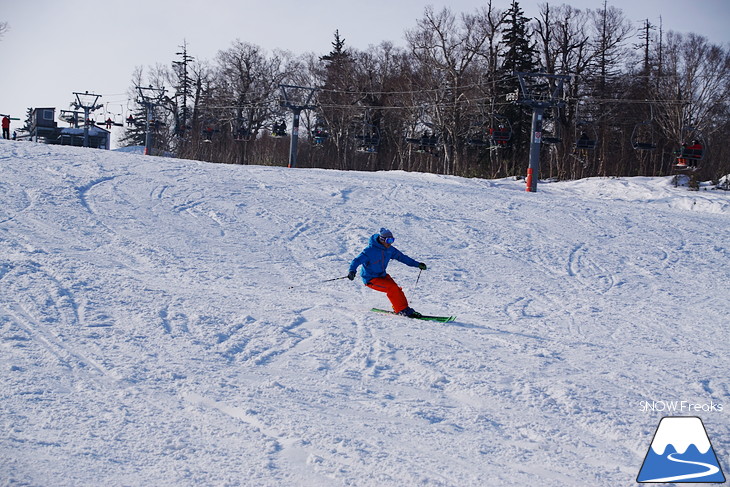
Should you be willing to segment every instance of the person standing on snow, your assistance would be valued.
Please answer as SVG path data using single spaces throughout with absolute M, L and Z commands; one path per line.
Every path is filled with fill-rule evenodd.
M 418 262 L 392 246 L 394 239 L 392 232 L 382 227 L 379 233 L 374 234 L 370 237 L 368 246 L 350 263 L 348 276 L 349 280 L 354 280 L 358 267 L 362 265 L 361 277 L 366 286 L 377 291 L 386 293 L 395 313 L 409 317 L 419 317 L 421 314 L 409 307 L 407 299 L 401 288 L 396 283 L 386 271 L 389 260 L 394 259 L 412 267 L 417 267 L 422 270 L 427 270 L 426 264 Z
M 10 119 L 6 114 L 2 119 L 2 137 L 5 139 L 9 140 L 10 138 Z

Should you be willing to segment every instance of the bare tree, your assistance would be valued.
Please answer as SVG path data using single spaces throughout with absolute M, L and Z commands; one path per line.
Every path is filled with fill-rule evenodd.
M 487 0 L 487 5 L 466 15 L 427 7 L 412 29 L 406 31 L 407 49 L 398 49 L 386 41 L 362 51 L 349 48 L 337 31 L 329 54 L 294 56 L 284 51 L 264 52 L 260 47 L 238 40 L 211 61 L 190 61 L 185 100 L 190 108 L 190 126 L 184 144 L 174 138 L 173 119 L 156 139 L 158 146 L 174 148 L 178 156 L 212 161 L 259 164 L 285 164 L 290 139 L 270 136 L 274 120 L 291 118 L 279 104 L 280 84 L 317 88 L 313 109 L 302 112 L 299 161 L 306 167 L 369 170 L 399 169 L 482 177 L 501 177 L 522 173 L 527 157 L 529 112 L 505 100 L 518 86 L 513 71 L 535 72 L 539 69 L 571 77 L 565 86 L 565 109 L 545 115 L 560 132 L 548 149 L 550 176 L 576 178 L 592 175 L 664 175 L 671 169 L 672 151 L 691 126 L 704 134 L 709 151 L 703 164 L 716 175 L 730 171 L 727 145 L 717 142 L 730 127 L 730 52 L 699 35 L 655 34 L 647 22 L 639 33 L 640 45 L 629 43 L 636 30 L 620 10 L 606 4 L 596 11 L 544 4 L 532 22 L 524 16 L 516 0 L 507 11 L 497 9 Z M 496 150 L 482 139 L 471 137 L 477 126 L 483 131 L 498 119 L 510 122 L 511 143 Z M 636 150 L 632 131 L 653 115 L 658 137 L 655 151 Z M 136 84 L 180 86 L 174 72 L 160 66 L 136 74 Z M 590 153 L 578 154 L 577 139 L 587 120 L 599 142 Z M 156 117 L 172 117 L 180 111 L 172 96 L 168 113 L 157 113 Z M 328 137 L 308 137 L 307 129 L 324 128 Z
M 709 157 L 710 170 L 718 176 L 722 165 L 720 161 L 720 145 L 725 146 L 723 134 L 727 131 L 728 111 L 730 103 L 730 52 L 719 46 L 711 44 L 706 37 L 696 34 L 682 34 L 670 31 L 666 37 L 662 75 L 658 81 L 655 98 L 660 101 L 657 111 L 658 122 L 664 134 L 676 148 L 682 143 L 689 142 L 688 138 L 701 137 L 708 146 L 709 153 L 716 158 Z
M 230 162 L 246 163 L 245 159 L 247 143 L 256 137 L 262 129 L 271 123 L 272 113 L 277 108 L 274 103 L 279 93 L 279 85 L 287 75 L 282 69 L 284 61 L 277 53 L 268 57 L 259 46 L 237 40 L 229 49 L 219 52 L 217 58 L 217 69 L 215 73 L 216 109 L 213 113 L 220 135 L 229 149 L 224 159 Z
M 549 4 L 541 4 L 539 16 L 535 20 L 535 29 L 542 65 L 548 73 L 572 75 L 565 87 L 567 97 L 570 102 L 556 122 L 561 124 L 563 133 L 567 131 L 568 127 L 575 127 L 586 120 L 593 122 L 600 116 L 590 103 L 581 102 L 586 95 L 585 76 L 595 58 L 596 52 L 591 49 L 590 38 L 585 32 L 590 18 L 588 14 L 565 4 L 551 8 Z M 563 151 L 554 161 L 556 171 L 549 176 L 561 178 L 573 177 L 584 172 L 590 162 L 587 157 L 594 155 L 585 151 L 578 157 L 568 157 L 564 151 L 572 151 L 572 146 L 575 140 L 569 136 L 559 150 Z M 583 120 L 578 121 L 579 115 Z
M 432 75 L 429 80 L 431 90 L 427 91 L 430 95 L 429 108 L 436 130 L 441 134 L 441 144 L 443 148 L 442 171 L 448 174 L 459 172 L 466 169 L 459 159 L 459 143 L 462 139 L 468 122 L 464 113 L 468 90 L 479 78 L 478 62 L 489 55 L 483 51 L 488 47 L 491 32 L 484 28 L 483 19 L 479 14 L 462 14 L 458 22 L 455 15 L 447 8 L 437 13 L 430 7 L 426 7 L 423 18 L 417 22 L 417 27 L 407 32 L 406 37 L 413 55 Z

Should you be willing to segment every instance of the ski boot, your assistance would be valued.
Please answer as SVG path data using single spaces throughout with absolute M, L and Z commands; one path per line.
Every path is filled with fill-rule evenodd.
M 422 316 L 422 315 L 409 306 L 398 313 L 400 315 L 402 315 L 411 318 L 418 318 Z

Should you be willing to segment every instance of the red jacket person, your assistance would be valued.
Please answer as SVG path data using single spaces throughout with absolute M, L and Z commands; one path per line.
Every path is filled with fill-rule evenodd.
M 10 119 L 6 114 L 2 119 L 2 135 L 4 139 L 10 139 Z

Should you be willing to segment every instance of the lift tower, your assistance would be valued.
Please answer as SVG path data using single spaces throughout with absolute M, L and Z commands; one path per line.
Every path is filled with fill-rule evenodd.
M 293 113 L 293 119 L 292 132 L 290 146 L 290 153 L 288 167 L 292 168 L 296 166 L 298 137 L 301 110 L 309 110 L 316 109 L 316 105 L 310 104 L 314 94 L 318 89 L 316 88 L 310 88 L 291 85 L 280 84 L 282 98 L 280 103 L 282 107 L 289 108 Z
M 72 92 L 76 97 L 77 101 L 73 103 L 75 108 L 84 110 L 84 136 L 83 147 L 89 147 L 89 127 L 91 122 L 90 113 L 104 106 L 101 104 L 96 104 L 101 95 L 90 93 L 87 91 L 83 93 L 77 92 Z
M 570 76 L 541 73 L 525 73 L 519 72 L 515 73 L 518 77 L 522 94 L 517 103 L 531 107 L 533 110 L 531 132 L 530 157 L 526 183 L 527 183 L 526 192 L 536 192 L 540 166 L 540 151 L 542 136 L 542 125 L 545 108 L 561 108 L 566 104 L 561 98 L 564 82 Z
M 155 88 L 150 85 L 146 87 L 135 86 L 139 94 L 138 102 L 146 108 L 145 143 L 144 155 L 151 155 L 152 138 L 150 123 L 151 122 L 155 107 L 163 103 L 166 88 Z

